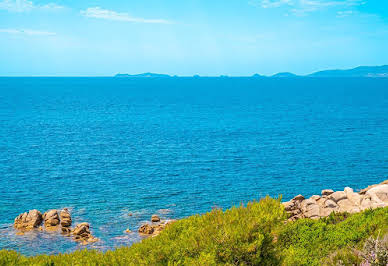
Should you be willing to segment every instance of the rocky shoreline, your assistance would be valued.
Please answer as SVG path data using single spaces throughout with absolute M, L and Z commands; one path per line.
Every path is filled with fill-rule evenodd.
M 73 228 L 71 228 L 72 222 L 71 215 L 68 209 L 64 209 L 59 211 L 55 209 L 49 210 L 43 214 L 39 211 L 35 209 L 21 214 L 15 218 L 14 223 L 14 227 L 17 231 L 17 235 L 21 235 L 29 231 L 36 230 L 48 232 L 56 232 L 61 233 L 65 236 L 72 237 L 73 240 L 85 245 L 99 241 L 99 239 L 93 236 L 90 231 L 90 225 L 87 223 L 82 223 L 78 224 Z
M 73 240 L 85 245 L 99 241 L 99 239 L 93 236 L 90 230 L 90 224 L 85 222 L 77 224 L 74 228 L 71 227 L 72 223 L 72 219 L 69 210 L 66 208 L 62 210 L 49 210 L 43 214 L 39 211 L 35 209 L 28 211 L 17 216 L 14 221 L 14 226 L 17 235 L 22 235 L 27 232 L 36 230 L 43 232 L 57 232 L 67 237 L 71 237 Z M 138 229 L 139 235 L 145 237 L 152 237 L 156 236 L 170 224 L 176 220 L 163 220 L 157 215 L 152 215 L 150 221 L 141 225 Z M 132 233 L 132 231 L 128 228 L 124 233 Z
M 334 191 L 330 189 L 326 189 L 322 190 L 321 195 L 314 195 L 307 199 L 301 195 L 295 196 L 292 200 L 282 203 L 286 211 L 289 215 L 288 221 L 293 221 L 304 218 L 317 219 L 328 216 L 334 212 L 345 213 L 356 213 L 368 209 L 382 208 L 388 206 L 388 179 L 380 184 L 372 185 L 355 193 L 352 188 L 347 187 L 342 191 Z M 17 235 L 21 235 L 28 231 L 36 230 L 44 232 L 57 232 L 78 242 L 85 245 L 99 241 L 99 239 L 93 236 L 91 232 L 89 223 L 81 223 L 72 228 L 72 218 L 69 210 L 65 208 L 62 210 L 49 210 L 43 214 L 39 211 L 34 209 L 21 214 L 14 219 L 14 226 Z M 168 226 L 177 220 L 163 220 L 157 215 L 152 215 L 149 222 L 143 223 L 137 230 L 140 236 L 147 237 L 152 237 L 156 236 Z M 124 231 L 126 233 L 133 233 L 129 228 Z
M 295 196 L 292 200 L 283 203 L 285 209 L 290 216 L 289 220 L 292 221 L 304 218 L 318 219 L 320 218 L 329 216 L 332 212 L 339 212 L 356 213 L 368 209 L 374 209 L 388 206 L 388 179 L 380 184 L 372 185 L 355 193 L 352 188 L 347 187 L 342 191 L 334 191 L 330 189 L 322 190 L 321 195 L 314 195 L 307 199 L 300 195 Z

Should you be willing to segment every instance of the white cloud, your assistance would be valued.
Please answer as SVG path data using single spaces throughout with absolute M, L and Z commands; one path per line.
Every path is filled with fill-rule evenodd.
M 50 9 L 50 10 L 63 8 L 63 6 L 61 6 L 55 3 L 50 3 L 42 5 L 38 5 L 33 3 L 32 1 L 26 0 L 2 0 L 4 1 L 0 1 L 0 10 L 6 10 L 12 12 L 27 12 L 36 9 L 46 10 Z
M 163 19 L 147 19 L 143 18 L 133 17 L 126 13 L 121 13 L 109 10 L 103 9 L 99 7 L 93 7 L 91 8 L 87 8 L 86 10 L 82 11 L 81 10 L 81 14 L 87 17 L 92 18 L 102 19 L 116 21 L 130 22 L 141 23 L 147 23 L 166 24 L 171 24 L 171 22 Z
M 332 8 L 349 8 L 360 5 L 364 4 L 366 0 L 251 0 L 249 3 L 252 5 L 259 6 L 263 8 L 277 8 L 281 7 L 286 8 L 292 13 L 296 15 L 303 15 L 307 13 Z
M 0 29 L 0 33 L 4 33 L 11 34 L 20 35 L 39 36 L 53 36 L 57 34 L 55 33 L 46 31 L 42 31 L 27 29 Z
M 337 17 L 342 17 L 340 18 L 350 16 L 356 13 L 355 11 L 351 10 L 346 10 L 344 11 L 338 11 L 337 13 Z

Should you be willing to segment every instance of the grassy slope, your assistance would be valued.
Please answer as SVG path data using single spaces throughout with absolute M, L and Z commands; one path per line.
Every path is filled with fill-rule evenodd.
M 386 233 L 388 228 L 388 208 L 368 211 L 346 217 L 346 215 L 334 215 L 328 218 L 316 221 L 307 219 L 285 224 L 286 215 L 279 201 L 270 198 L 266 198 L 258 202 L 253 202 L 245 206 L 236 207 L 225 211 L 218 210 L 202 215 L 196 215 L 178 221 L 170 226 L 157 237 L 148 239 L 127 248 L 122 248 L 104 253 L 85 250 L 63 255 L 26 257 L 12 251 L 0 251 L 0 265 L 16 264 L 35 265 L 94 265 L 98 264 L 123 265 L 208 265 L 224 264 L 231 265 L 237 264 L 244 265 L 318 265 L 323 262 L 336 251 L 342 251 L 341 259 L 345 257 L 353 262 L 359 260 L 351 254 L 351 248 L 358 247 L 370 236 L 380 233 Z

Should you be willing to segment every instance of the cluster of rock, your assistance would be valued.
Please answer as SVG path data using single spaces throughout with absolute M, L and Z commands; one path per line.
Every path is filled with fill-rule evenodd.
M 329 216 L 333 212 L 343 212 L 354 213 L 369 209 L 373 209 L 388 206 L 388 179 L 381 184 L 369 186 L 368 188 L 364 189 L 357 193 L 351 188 L 347 187 L 342 191 L 334 191 L 329 189 L 323 190 L 320 195 L 315 195 L 306 200 L 302 195 L 295 196 L 291 201 L 283 203 L 285 209 L 290 215 L 289 219 L 291 221 L 303 218 L 309 218 L 316 219 Z
M 162 231 L 170 224 L 176 220 L 161 220 L 159 216 L 157 215 L 152 215 L 151 219 L 151 223 L 147 223 L 142 225 L 138 230 L 139 234 L 145 236 L 152 236 L 152 237 L 156 236 Z
M 27 212 L 21 214 L 15 218 L 14 224 L 14 228 L 18 230 L 21 234 L 25 232 L 33 230 L 48 231 L 61 231 L 63 235 L 72 236 L 74 240 L 86 244 L 98 241 L 98 239 L 93 236 L 90 231 L 90 227 L 88 223 L 83 223 L 76 225 L 73 229 L 71 228 L 72 222 L 71 216 L 69 211 L 66 208 L 60 211 L 56 210 L 50 210 L 46 212 L 42 215 L 40 211 L 36 210 L 31 210 Z

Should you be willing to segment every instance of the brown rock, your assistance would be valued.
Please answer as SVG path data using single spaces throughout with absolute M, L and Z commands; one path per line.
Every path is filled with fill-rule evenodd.
M 160 217 L 157 215 L 152 215 L 151 220 L 153 222 L 160 222 Z
M 71 228 L 67 227 L 62 227 L 61 230 L 63 235 L 69 236 L 71 233 Z
M 77 225 L 76 226 L 72 231 L 72 234 L 75 235 L 81 235 L 87 233 L 85 234 L 90 234 L 90 225 L 88 223 L 84 222 L 85 223 L 81 223 Z
M 91 233 L 90 230 L 90 225 L 87 223 L 81 223 L 77 225 L 76 226 L 72 231 L 73 239 L 76 241 L 78 241 L 85 245 L 91 243 L 95 243 L 93 242 L 99 241 L 99 239 L 94 237 Z
M 38 227 L 42 222 L 43 218 L 42 219 L 42 214 L 37 210 L 30 210 L 28 213 L 26 212 L 22 214 L 15 218 L 14 225 L 15 229 L 21 230 L 28 231 Z
M 139 233 L 143 235 L 150 236 L 155 236 L 159 234 L 162 231 L 169 225 L 175 222 L 177 220 L 170 220 L 168 221 L 162 221 L 158 224 L 145 224 L 141 226 L 138 230 Z
M 324 189 L 326 190 L 322 190 L 321 194 L 323 195 L 321 196 L 328 196 L 334 193 L 334 191 L 330 189 Z
M 62 227 L 70 227 L 72 223 L 72 221 L 70 213 L 66 207 L 65 209 L 63 209 L 60 213 L 60 223 Z
M 58 226 L 60 222 L 59 217 L 57 210 L 50 210 L 43 214 L 43 216 L 45 228 L 49 230 L 53 230 Z
M 151 235 L 153 234 L 155 230 L 154 227 L 148 224 L 145 224 L 141 226 L 138 231 L 141 234 L 147 235 Z

